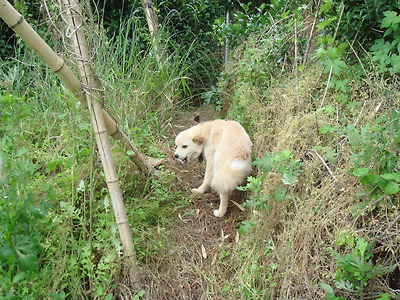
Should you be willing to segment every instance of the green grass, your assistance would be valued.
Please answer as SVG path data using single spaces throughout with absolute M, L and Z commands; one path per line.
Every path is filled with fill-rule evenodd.
M 102 298 L 118 293 L 114 284 L 120 280 L 122 248 L 96 148 L 88 114 L 58 79 L 22 42 L 17 49 L 19 61 L 8 61 L 1 65 L 0 72 L 8 83 L 0 91 L 1 121 L 0 125 L 1 223 L 0 256 L 1 275 L 0 297 L 34 299 L 42 298 L 65 299 Z M 162 156 L 153 141 L 157 141 L 163 125 L 173 116 L 173 112 L 186 102 L 190 93 L 187 84 L 188 67 L 186 61 L 189 53 L 164 53 L 159 64 L 151 48 L 143 52 L 142 45 L 135 44 L 135 24 L 129 21 L 121 26 L 120 35 L 108 40 L 102 32 L 98 32 L 99 40 L 89 37 L 89 45 L 96 49 L 93 64 L 103 84 L 106 104 L 113 115 L 117 116 L 121 127 L 140 150 L 149 155 Z M 168 239 L 166 228 L 170 221 L 166 211 L 177 209 L 184 204 L 179 191 L 168 188 L 175 176 L 167 172 L 159 178 L 144 180 L 131 173 L 130 162 L 116 145 L 112 144 L 115 160 L 124 162 L 118 173 L 122 184 L 138 259 L 143 263 L 167 247 Z M 168 39 L 161 48 L 170 47 Z

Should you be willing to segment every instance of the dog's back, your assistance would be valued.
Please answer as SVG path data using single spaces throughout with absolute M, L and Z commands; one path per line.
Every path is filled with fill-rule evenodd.
M 213 179 L 211 185 L 212 188 L 221 193 L 229 193 L 232 191 L 245 180 L 246 176 L 251 172 L 251 150 L 252 144 L 249 137 L 241 125 L 234 121 L 229 121 L 217 120 L 212 122 L 213 124 L 211 142 L 215 144 L 214 162 Z

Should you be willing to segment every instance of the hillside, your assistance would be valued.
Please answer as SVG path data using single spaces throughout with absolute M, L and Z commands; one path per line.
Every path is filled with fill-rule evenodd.
M 159 159 L 154 174 L 141 173 L 130 159 L 131 153 L 110 137 L 111 152 L 123 198 L 141 277 L 140 285 L 131 282 L 110 194 L 88 111 L 59 79 L 4 23 L 0 23 L 1 30 L 0 101 L 0 299 L 11 299 L 391 299 L 398 299 L 400 292 L 399 162 L 400 126 L 398 70 L 400 18 L 396 1 L 387 0 L 381 3 L 285 1 L 248 4 L 236 1 L 232 7 L 231 24 L 224 25 L 225 1 L 183 1 L 155 2 L 161 29 L 155 39 L 148 32 L 145 16 L 138 0 L 122 6 L 120 1 L 98 2 L 82 7 L 89 55 L 103 106 L 141 154 Z M 252 141 L 253 172 L 232 196 L 226 217 L 216 219 L 212 212 L 219 203 L 219 196 L 213 191 L 197 196 L 190 191 L 202 181 L 206 164 L 194 162 L 184 165 L 174 158 L 174 139 L 179 132 L 195 124 L 195 116 L 204 121 L 220 118 L 236 120 L 244 126 Z M 79 74 L 78 62 L 71 46 L 63 9 L 58 4 L 27 2 L 14 4 L 75 74 Z M 229 38 L 228 61 L 222 65 L 224 39 Z

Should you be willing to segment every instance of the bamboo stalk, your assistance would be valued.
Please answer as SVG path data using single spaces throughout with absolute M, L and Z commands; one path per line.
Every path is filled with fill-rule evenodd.
M 151 0 L 141 0 L 142 5 L 146 18 L 149 30 L 152 40 L 152 44 L 153 44 L 157 62 L 158 62 L 160 69 L 163 67 L 161 59 L 162 59 L 162 52 L 157 38 L 159 34 L 157 16 L 154 10 L 154 6 Z M 170 106 L 173 107 L 173 94 L 171 86 L 167 86 L 165 92 L 163 92 L 164 96 L 166 97 L 168 101 Z
M 140 278 L 139 269 L 129 226 L 128 220 L 118 179 L 113 160 L 102 111 L 101 96 L 98 91 L 99 84 L 95 78 L 92 68 L 89 65 L 89 58 L 85 35 L 81 29 L 83 24 L 79 4 L 74 0 L 63 0 L 61 1 L 65 8 L 65 15 L 70 29 L 72 29 L 71 42 L 74 47 L 81 77 L 85 87 L 85 96 L 92 118 L 93 127 L 97 144 L 104 170 L 106 181 L 108 187 L 117 225 L 119 230 L 120 238 L 124 249 L 126 261 L 130 271 L 130 276 L 133 283 L 140 283 Z
M 80 81 L 66 64 L 63 59 L 58 56 L 33 29 L 26 21 L 10 4 L 7 0 L 0 0 L 0 16 L 13 31 L 19 35 L 25 42 L 50 68 L 59 78 L 72 92 L 83 105 L 87 108 L 87 103 L 82 85 Z M 102 112 L 107 132 L 116 140 L 121 142 L 126 151 L 131 151 L 135 154 L 129 156 L 130 158 L 141 172 L 150 173 L 155 173 L 154 166 L 160 164 L 163 160 L 158 160 L 142 155 L 121 130 L 110 114 L 102 108 Z
M 151 35 L 157 60 L 160 64 L 161 60 L 161 51 L 157 43 L 156 37 L 158 30 L 158 25 L 157 16 L 154 11 L 154 6 L 151 0 L 141 0 L 142 5 L 146 18 L 150 34 Z
M 142 5 L 145 12 L 146 19 L 148 24 L 150 34 L 153 36 L 154 33 L 157 29 L 157 17 L 154 11 L 154 7 L 152 2 L 150 1 L 152 0 L 141 0 Z

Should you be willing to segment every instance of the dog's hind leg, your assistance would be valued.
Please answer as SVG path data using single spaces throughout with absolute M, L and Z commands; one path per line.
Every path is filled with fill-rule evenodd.
M 214 211 L 214 215 L 217 217 L 223 217 L 225 214 L 226 213 L 229 199 L 230 193 L 221 193 L 220 196 L 220 204 L 219 209 Z

